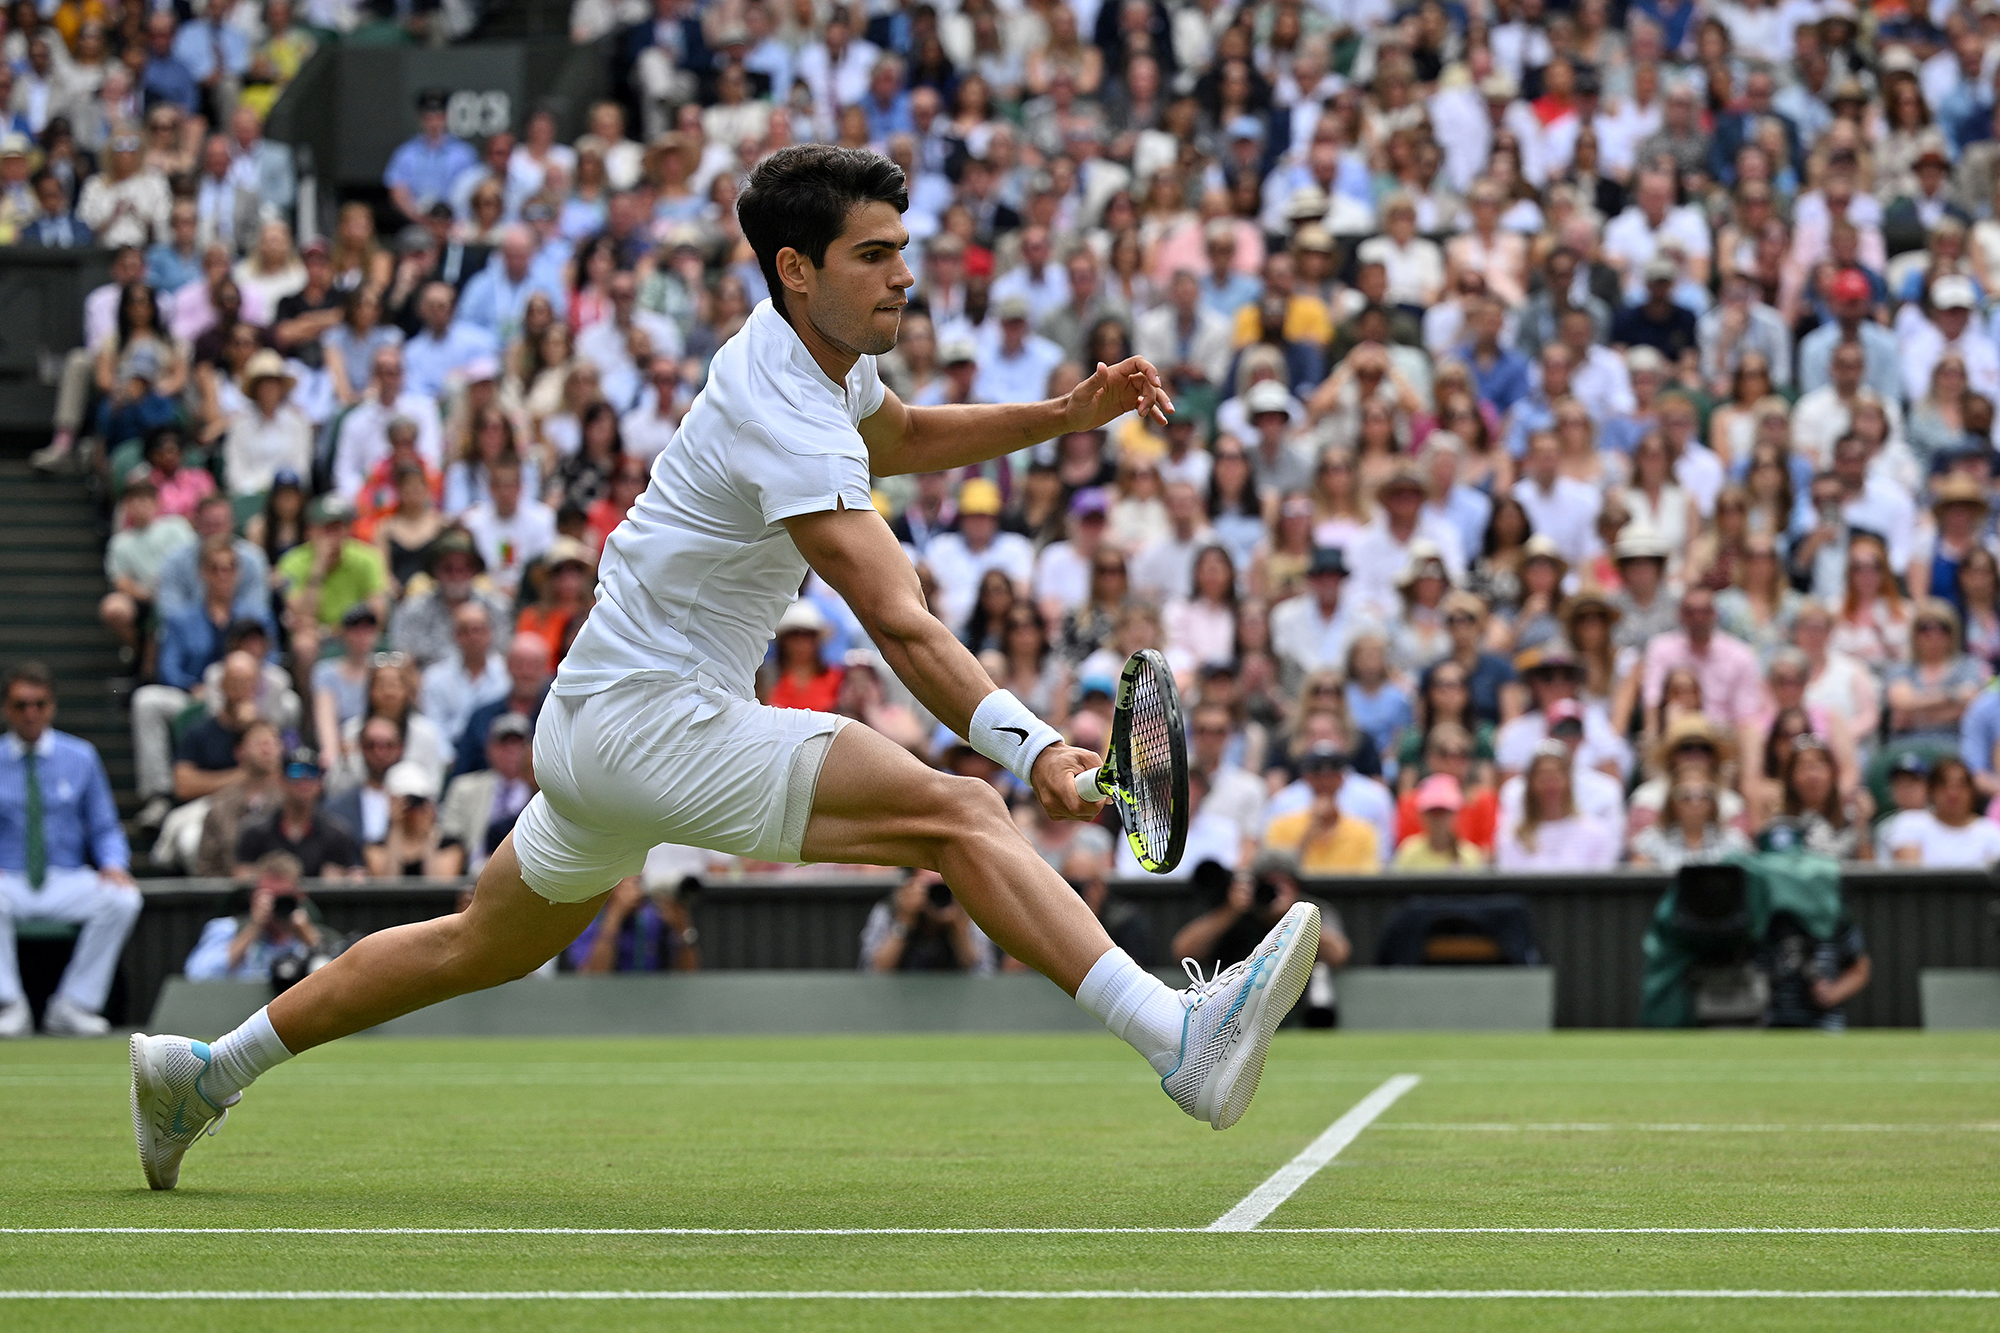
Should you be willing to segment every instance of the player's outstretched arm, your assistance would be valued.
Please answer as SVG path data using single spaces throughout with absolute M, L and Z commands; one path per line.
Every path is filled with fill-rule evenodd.
M 1073 431 L 1095 429 L 1127 413 L 1138 410 L 1164 425 L 1175 407 L 1161 384 L 1159 372 L 1144 358 L 1133 356 L 1110 367 L 1102 364 L 1067 396 L 1026 404 L 975 404 L 910 407 L 888 390 L 879 410 L 861 423 L 860 431 L 870 451 L 871 469 L 878 475 L 898 475 L 944 470 L 979 463 Z
M 961 736 L 969 736 L 974 711 L 997 687 L 975 657 L 927 608 L 913 567 L 881 516 L 873 508 L 823 511 L 782 520 L 804 558 L 848 603 L 882 653 L 886 663 L 934 716 Z M 1057 741 L 1047 746 L 1033 762 L 1032 784 L 1045 809 L 1056 818 L 1085 818 L 1095 814 L 1099 803 L 1086 803 L 1075 793 L 1074 775 L 1099 763 L 1098 755 Z

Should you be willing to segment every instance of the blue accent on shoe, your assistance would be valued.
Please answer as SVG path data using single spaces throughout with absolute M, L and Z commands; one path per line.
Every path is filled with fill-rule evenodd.
M 208 1043 L 193 1040 L 190 1044 L 190 1050 L 203 1064 L 203 1071 L 196 1076 L 193 1082 L 194 1089 L 203 1101 L 218 1112 L 225 1109 L 208 1097 L 200 1081 L 211 1066 L 211 1052 Z M 179 1111 L 177 1107 L 176 1120 L 179 1121 Z

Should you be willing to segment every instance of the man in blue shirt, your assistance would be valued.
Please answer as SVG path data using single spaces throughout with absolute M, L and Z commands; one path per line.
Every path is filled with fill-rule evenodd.
M 456 294 L 450 283 L 435 281 L 426 285 L 419 298 L 418 308 L 423 330 L 403 344 L 406 383 L 412 391 L 440 398 L 457 387 L 467 366 L 476 360 L 499 356 L 499 343 L 488 330 L 454 319 Z
M 1469 367 L 1479 399 L 1504 416 L 1514 404 L 1529 395 L 1533 386 L 1527 358 L 1503 345 L 1500 340 L 1506 312 L 1505 305 L 1494 297 L 1478 299 L 1468 317 L 1468 341 L 1451 355 Z
M 221 660 L 228 649 L 228 641 L 239 622 L 233 600 L 241 563 L 228 537 L 220 536 L 203 541 L 200 564 L 204 593 L 203 601 L 172 616 L 162 625 L 157 674 L 162 683 L 190 693 L 199 687 L 209 666 Z M 263 627 L 269 641 L 277 638 L 270 624 L 268 611 L 260 606 L 259 614 L 240 618 Z
M 198 110 L 201 89 L 195 77 L 174 53 L 177 24 L 170 10 L 155 10 L 147 19 L 146 27 L 148 55 L 141 76 L 141 91 L 148 101 L 167 101 L 192 115 Z
M 32 1015 L 20 982 L 13 924 L 16 919 L 48 919 L 78 923 L 82 928 L 70 961 L 44 1015 L 44 1032 L 65 1035 L 102 1035 L 110 1028 L 101 1013 L 124 943 L 143 905 L 129 870 L 129 851 L 103 764 L 89 742 L 54 730 L 55 698 L 53 678 L 39 665 L 25 664 L 8 673 L 0 694 L 9 733 L 0 742 L 0 1038 L 28 1035 Z
M 430 204 L 448 198 L 453 183 L 461 173 L 478 164 L 478 156 L 467 142 L 447 133 L 447 94 L 438 90 L 426 90 L 417 99 L 420 133 L 401 145 L 392 156 L 384 172 L 384 182 L 398 208 L 413 222 L 421 221 Z
M 534 266 L 533 236 L 527 228 L 518 224 L 505 228 L 500 245 L 484 269 L 465 286 L 458 308 L 459 320 L 491 334 L 502 346 L 513 340 L 528 297 L 538 290 L 548 297 L 558 319 L 567 315 L 567 296 L 560 281 Z
M 1257 278 L 1233 269 L 1236 246 L 1235 228 L 1229 218 L 1214 218 L 1204 226 L 1204 246 L 1211 270 L 1200 279 L 1201 304 L 1231 323 L 1232 329 L 1238 312 L 1243 306 L 1257 301 L 1262 295 L 1262 282 Z
M 240 28 L 227 21 L 235 0 L 209 0 L 205 16 L 191 19 L 180 27 L 172 43 L 172 54 L 213 101 L 227 84 L 235 86 L 248 69 L 251 57 L 250 43 Z

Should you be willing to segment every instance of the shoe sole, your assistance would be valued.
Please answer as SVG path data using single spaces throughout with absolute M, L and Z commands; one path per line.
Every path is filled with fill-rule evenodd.
M 1258 1089 L 1271 1037 L 1280 1021 L 1291 1011 L 1309 980 L 1322 927 L 1318 906 L 1300 902 L 1286 917 L 1300 916 L 1299 926 L 1277 954 L 1270 980 L 1252 992 L 1239 1019 L 1239 1037 L 1226 1053 L 1197 1106 L 1196 1114 L 1207 1118 L 1216 1131 L 1228 1129 L 1241 1119 Z
M 132 1078 L 130 1098 L 136 1143 L 140 1165 L 150 1188 L 157 1191 L 172 1190 L 177 1183 L 177 1171 L 173 1180 L 166 1180 L 159 1173 L 154 1163 L 155 1145 L 148 1120 L 142 1108 L 142 1085 L 146 1096 L 153 1092 L 149 1065 L 143 1054 L 142 1044 L 146 1039 L 146 1034 L 134 1034 L 129 1041 L 130 1062 Z

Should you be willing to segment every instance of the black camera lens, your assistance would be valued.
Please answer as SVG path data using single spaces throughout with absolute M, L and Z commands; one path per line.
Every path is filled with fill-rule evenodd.
M 953 902 L 953 895 L 947 884 L 941 881 L 933 881 L 928 888 L 928 902 L 933 909 L 942 910 L 950 907 Z
M 1278 895 L 1278 886 L 1275 881 L 1267 877 L 1259 877 L 1255 882 L 1254 890 L 1255 902 L 1259 907 L 1266 907 L 1274 903 Z
M 279 918 L 288 918 L 298 909 L 299 901 L 295 895 L 277 895 L 272 900 L 272 913 Z

